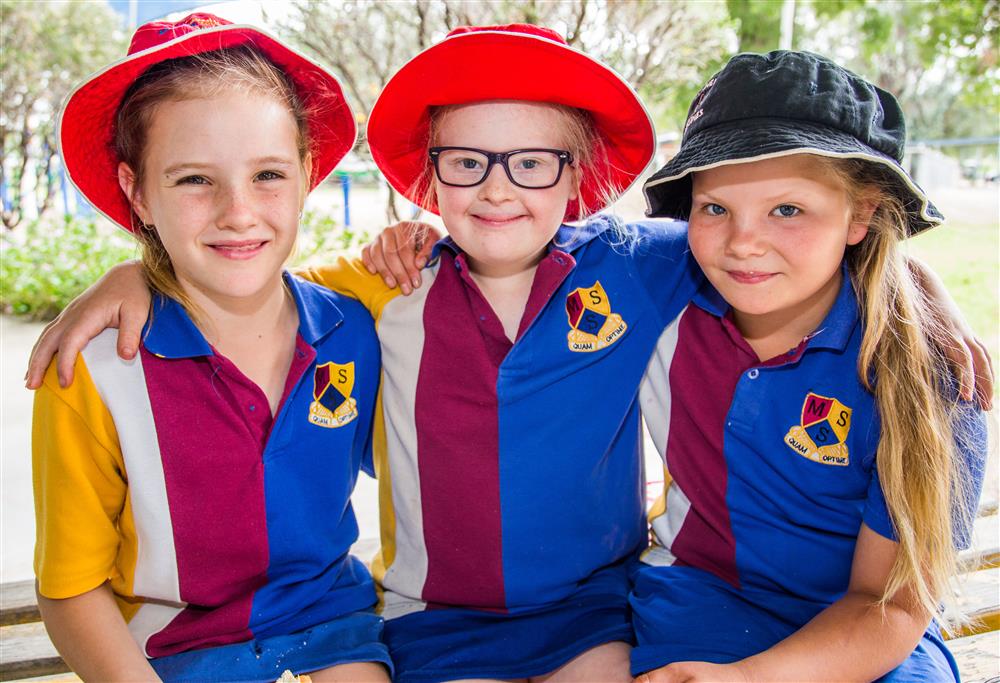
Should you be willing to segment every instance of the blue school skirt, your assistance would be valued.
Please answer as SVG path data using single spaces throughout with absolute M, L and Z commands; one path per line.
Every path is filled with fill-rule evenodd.
M 628 600 L 630 560 L 600 570 L 579 585 L 575 592 L 563 600 L 539 608 L 513 613 L 489 612 L 469 609 L 431 606 L 385 622 L 385 640 L 396 669 L 395 683 L 425 683 L 472 678 L 510 679 L 542 675 L 552 672 L 586 651 L 603 644 L 618 641 L 634 644 Z
M 643 565 L 636 575 L 631 601 L 637 645 L 632 651 L 631 670 L 633 676 L 679 661 L 703 661 L 722 664 L 734 662 L 764 651 L 795 632 L 827 606 L 780 593 L 737 589 L 714 575 L 695 568 L 679 566 L 653 567 Z M 916 683 L 955 682 L 959 680 L 957 664 L 942 640 L 938 626 L 932 622 L 914 652 L 899 667 L 878 680 L 887 683 Z
M 341 664 L 365 662 L 384 664 L 391 676 L 393 670 L 386 646 L 381 639 L 383 624 L 381 617 L 372 612 L 356 612 L 297 633 L 250 640 L 245 642 L 184 652 L 150 660 L 150 664 L 165 683 L 176 681 L 232 681 L 273 682 L 287 669 L 298 675 Z

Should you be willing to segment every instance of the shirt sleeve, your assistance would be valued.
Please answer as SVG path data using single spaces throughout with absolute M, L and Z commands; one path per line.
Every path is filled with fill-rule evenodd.
M 33 483 L 36 518 L 35 570 L 41 595 L 55 599 L 72 597 L 96 588 L 112 577 L 120 541 L 117 522 L 125 503 L 127 488 L 122 457 L 113 421 L 99 397 L 82 358 L 77 359 L 74 384 L 65 390 L 59 387 L 53 362 L 35 395 L 32 434 Z
M 378 314 L 387 302 L 400 292 L 398 288 L 390 289 L 379 275 L 370 274 L 360 258 L 349 259 L 344 257 L 340 257 L 332 264 L 313 267 L 295 272 L 297 275 L 309 281 L 358 300 L 377 321 Z
M 955 454 L 958 459 L 957 472 L 960 482 L 958 496 L 953 505 L 952 518 L 952 531 L 956 549 L 963 549 L 970 546 L 972 539 L 972 528 L 984 480 L 988 450 L 988 434 L 985 416 L 973 403 L 959 402 L 952 424 L 955 443 Z M 881 535 L 893 541 L 897 539 L 875 466 L 873 470 L 863 517 L 865 524 Z
M 628 225 L 629 238 L 632 242 L 632 259 L 634 274 L 653 308 L 660 317 L 660 324 L 664 327 L 674 319 L 690 301 L 704 280 L 702 272 L 690 252 L 687 240 L 687 224 L 679 221 L 647 221 Z

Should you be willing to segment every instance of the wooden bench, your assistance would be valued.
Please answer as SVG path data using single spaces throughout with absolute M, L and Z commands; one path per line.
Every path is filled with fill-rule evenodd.
M 984 683 L 1000 675 L 1000 557 L 1000 519 L 995 501 L 980 506 L 972 549 L 963 553 L 961 559 L 965 572 L 961 581 L 963 606 L 973 616 L 973 622 L 952 634 L 946 634 L 951 649 L 958 661 L 964 683 Z M 33 580 L 0 585 L 0 682 L 66 673 L 68 669 L 49 640 L 39 615 Z M 373 556 L 378 541 L 367 539 L 359 542 L 352 550 L 358 557 L 367 558 Z M 76 677 L 71 674 L 55 679 L 62 681 L 78 681 Z

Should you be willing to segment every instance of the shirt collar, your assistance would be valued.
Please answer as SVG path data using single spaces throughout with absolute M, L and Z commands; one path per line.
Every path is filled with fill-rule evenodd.
M 821 324 L 809 337 L 809 347 L 841 350 L 845 349 L 858 322 L 857 300 L 850 275 L 844 262 L 841 266 L 842 282 L 837 296 L 833 305 Z M 723 318 L 730 309 L 729 305 L 707 280 L 693 298 L 691 302 L 715 316 Z
M 143 343 L 147 350 L 158 356 L 172 359 L 214 355 L 214 351 L 182 305 L 175 300 L 157 293 L 152 301 L 151 312 L 143 332 Z M 314 346 L 342 322 L 343 314 L 334 302 L 329 291 L 285 272 L 283 278 L 295 302 L 299 318 L 298 332 L 306 343 Z
M 596 215 L 580 225 L 572 225 L 562 224 L 553 238 L 547 246 L 547 253 L 558 251 L 570 253 L 612 228 L 616 225 L 617 218 L 605 215 Z M 431 263 L 439 258 L 442 249 L 447 249 L 457 256 L 463 252 L 449 235 L 435 243 L 430 256 Z

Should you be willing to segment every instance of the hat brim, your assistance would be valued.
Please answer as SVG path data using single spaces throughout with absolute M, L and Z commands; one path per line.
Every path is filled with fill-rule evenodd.
M 585 110 L 592 114 L 597 131 L 605 140 L 609 158 L 594 169 L 593 177 L 583 179 L 580 198 L 590 212 L 605 208 L 618 197 L 604 197 L 593 178 L 602 178 L 622 194 L 651 162 L 655 147 L 655 134 L 650 116 L 633 88 L 617 73 L 582 52 L 541 36 L 503 31 L 475 31 L 451 36 L 414 57 L 389 80 L 372 109 L 366 133 L 373 159 L 394 189 L 417 204 L 421 198 L 413 195 L 413 185 L 428 168 L 429 112 L 432 107 L 495 100 L 513 100 L 556 103 Z M 580 218 L 576 201 L 568 207 L 566 220 Z M 436 205 L 428 208 L 437 214 Z
M 131 205 L 119 186 L 117 170 L 119 160 L 113 149 L 114 120 L 120 103 L 128 88 L 151 66 L 163 61 L 251 43 L 286 73 L 291 80 L 308 114 L 312 166 L 309 187 L 314 188 L 326 178 L 354 145 L 357 138 L 357 129 L 353 113 L 338 80 L 327 69 L 255 27 L 236 24 L 226 24 L 191 32 L 165 43 L 128 56 L 93 75 L 74 89 L 68 97 L 59 117 L 58 139 L 65 170 L 72 183 L 100 213 L 130 233 L 133 229 Z
M 945 219 L 922 190 L 909 176 L 896 160 L 864 144 L 849 134 L 829 127 L 801 121 L 764 119 L 757 121 L 751 119 L 734 124 L 724 124 L 700 131 L 683 142 L 680 152 L 645 182 L 643 188 L 647 206 L 646 216 L 688 219 L 691 206 L 691 174 L 720 166 L 740 164 L 798 154 L 811 154 L 833 158 L 860 159 L 881 165 L 892 172 L 891 177 L 897 180 L 893 189 L 903 200 L 909 219 L 908 229 L 910 236 L 941 223 Z

